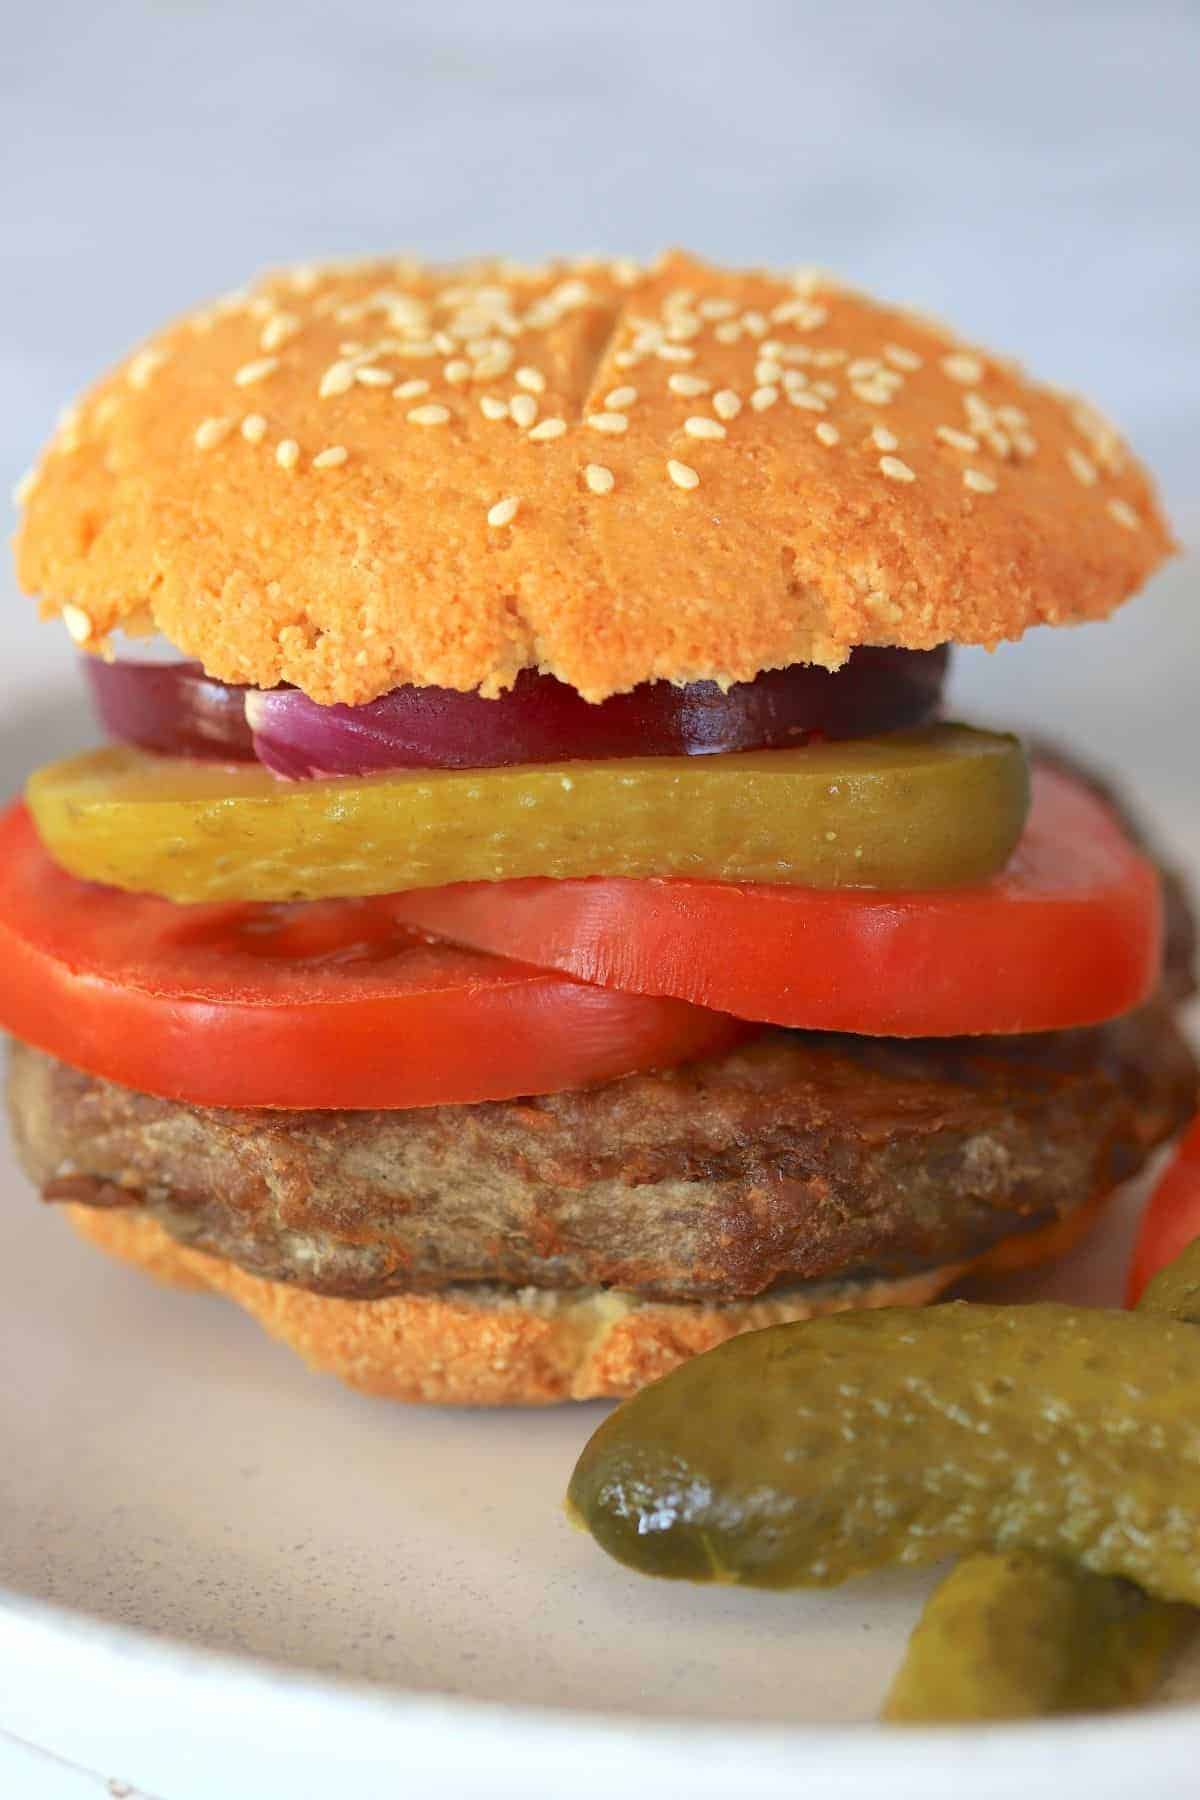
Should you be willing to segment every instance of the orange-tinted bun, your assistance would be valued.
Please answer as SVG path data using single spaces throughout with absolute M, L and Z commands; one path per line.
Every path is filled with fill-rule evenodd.
M 321 702 L 363 702 L 404 681 L 498 692 L 526 665 L 551 671 L 594 700 L 652 678 L 737 680 L 800 660 L 838 666 L 859 643 L 931 647 L 945 640 L 993 645 L 1034 625 L 1103 617 L 1141 584 L 1172 546 L 1147 476 L 1108 426 L 1080 402 L 1029 382 L 1010 362 L 965 347 L 939 325 L 816 278 L 721 270 L 673 253 L 649 270 L 592 261 L 525 270 L 498 263 L 442 271 L 400 261 L 283 273 L 166 329 L 73 408 L 29 481 L 18 555 L 21 580 L 92 649 L 119 625 L 159 630 L 219 678 L 265 686 L 290 680 Z
M 299 1353 L 312 1369 L 335 1374 L 349 1385 L 374 1396 L 410 1402 L 473 1405 L 534 1404 L 628 1395 L 688 1359 L 742 1332 L 840 1310 L 926 1303 L 964 1273 L 967 1265 L 948 1266 L 889 1281 L 824 1285 L 786 1291 L 764 1299 L 717 1306 L 641 1301 L 625 1294 L 458 1289 L 439 1295 L 402 1295 L 373 1300 L 341 1300 L 252 1276 L 228 1261 L 179 1245 L 155 1220 L 139 1213 L 69 1205 L 65 1210 L 81 1236 L 171 1285 L 221 1293 L 246 1309 L 268 1333 Z M 1003 1242 L 972 1266 L 976 1271 L 1009 1270 L 1063 1254 L 1088 1229 L 1095 1216 L 1095 1203 L 1034 1234 Z

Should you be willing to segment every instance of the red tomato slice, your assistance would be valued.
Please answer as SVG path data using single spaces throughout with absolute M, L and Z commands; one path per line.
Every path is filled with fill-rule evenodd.
M 480 952 L 430 942 L 423 932 L 400 921 L 391 898 L 284 905 L 180 905 L 84 882 L 60 870 L 43 851 L 24 805 L 0 815 L 0 1027 L 77 1067 L 136 1089 L 197 1104 L 238 1107 L 397 1109 L 558 1091 L 719 1051 L 747 1035 L 745 1025 L 680 1001 L 616 993 Z
M 1148 1282 L 1200 1235 L 1200 1121 L 1199 1117 L 1185 1134 L 1165 1172 L 1153 1192 L 1142 1217 L 1130 1267 L 1127 1304 L 1134 1307 Z
M 1037 770 L 1027 828 L 1005 872 L 982 885 L 939 891 L 826 890 L 685 880 L 527 880 L 497 884 L 463 884 L 397 896 L 397 915 L 453 940 L 570 972 L 585 980 L 630 992 L 674 996 L 760 1022 L 877 1035 L 912 1036 L 1033 1032 L 1101 1022 L 1139 1004 L 1160 979 L 1163 907 L 1156 870 L 1130 843 L 1110 811 L 1082 785 L 1057 772 Z

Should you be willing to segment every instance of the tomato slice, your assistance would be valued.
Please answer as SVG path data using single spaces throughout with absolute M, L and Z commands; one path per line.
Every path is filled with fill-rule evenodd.
M 0 814 L 0 1028 L 86 1071 L 143 1091 L 196 1104 L 236 1107 L 395 1109 L 560 1091 L 721 1050 L 747 1035 L 744 1024 L 682 1002 L 606 991 L 556 973 L 439 943 L 399 919 L 392 899 L 184 907 L 82 881 L 59 869 L 42 848 L 24 805 Z
M 1163 922 L 1158 872 L 1131 844 L 1108 808 L 1081 784 L 1054 770 L 1035 771 L 1031 812 L 1018 847 L 1002 874 L 982 883 L 941 891 L 836 890 L 687 880 L 527 880 L 496 884 L 463 884 L 397 896 L 397 915 L 450 939 L 567 971 L 589 981 L 630 992 L 674 996 L 750 1019 L 787 1026 L 906 1037 L 1033 1032 L 1097 1023 L 1131 1009 L 1152 991 L 1160 976 Z
M 1199 1117 L 1184 1135 L 1162 1177 L 1152 1193 L 1142 1217 L 1130 1267 L 1126 1305 L 1135 1306 L 1149 1281 L 1200 1235 L 1200 1121 Z

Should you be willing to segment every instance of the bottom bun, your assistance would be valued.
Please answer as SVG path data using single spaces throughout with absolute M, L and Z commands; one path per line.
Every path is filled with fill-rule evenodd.
M 652 1301 L 605 1289 L 575 1294 L 534 1289 L 468 1288 L 367 1300 L 332 1298 L 248 1274 L 230 1262 L 180 1245 L 151 1217 L 72 1204 L 64 1208 L 76 1229 L 93 1244 L 174 1286 L 223 1294 L 241 1305 L 269 1334 L 295 1350 L 312 1369 L 334 1374 L 361 1392 L 400 1401 L 460 1405 L 542 1404 L 631 1394 L 690 1358 L 743 1332 L 838 1311 L 927 1303 L 967 1271 L 1007 1271 L 1060 1255 L 1082 1236 L 1094 1219 L 1099 1200 L 1040 1231 L 1005 1241 L 979 1259 L 890 1280 L 815 1284 L 779 1291 L 760 1299 L 717 1305 Z

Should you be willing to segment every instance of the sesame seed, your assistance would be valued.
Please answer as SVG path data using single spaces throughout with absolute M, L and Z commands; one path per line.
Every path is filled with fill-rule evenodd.
M 260 443 L 266 435 L 268 426 L 266 418 L 260 413 L 249 413 L 243 418 L 240 429 L 242 437 L 248 442 L 255 444 Z
M 774 385 L 782 381 L 784 372 L 782 365 L 776 360 L 765 356 L 759 358 L 755 365 L 754 374 L 755 385 L 760 386 Z
M 720 320 L 729 318 L 737 312 L 736 304 L 731 300 L 717 296 L 702 299 L 698 304 L 697 310 L 702 318 L 709 320 Z
M 481 413 L 489 420 L 498 421 L 506 419 L 509 414 L 508 404 L 503 400 L 491 395 L 485 395 L 480 398 L 479 404 Z
M 676 372 L 669 376 L 667 385 L 672 392 L 683 397 L 697 397 L 710 391 L 711 382 L 694 374 L 683 372 Z
M 836 446 L 840 441 L 840 434 L 835 426 L 827 421 L 820 421 L 815 428 L 815 435 L 822 444 L 828 447 Z
M 923 358 L 917 353 L 906 347 L 893 344 L 884 345 L 883 352 L 884 359 L 896 369 L 908 372 L 915 371 L 923 366 Z
M 882 425 L 877 425 L 873 429 L 871 434 L 874 444 L 881 451 L 890 452 L 899 448 L 899 441 L 895 434 Z
M 346 360 L 339 360 L 330 365 L 323 373 L 318 390 L 320 397 L 328 397 L 345 393 L 354 385 L 355 371 L 353 364 Z
M 198 450 L 208 450 L 220 444 L 233 428 L 233 420 L 223 417 L 210 417 L 201 422 L 194 432 L 194 444 Z
M 823 379 L 812 382 L 812 390 L 823 398 L 832 399 L 837 397 L 838 390 L 836 384 L 828 380 Z
M 494 379 L 504 375 L 511 365 L 513 354 L 508 345 L 501 348 L 495 348 L 475 362 L 475 377 L 479 380 Z
M 881 366 L 877 358 L 857 358 L 849 364 L 846 371 L 848 377 L 852 380 L 864 380 L 879 372 Z
M 612 389 L 605 398 L 605 407 L 610 410 L 623 411 L 638 399 L 638 389 L 630 385 L 625 385 Z
M 278 313 L 267 319 L 260 337 L 260 347 L 265 352 L 274 352 L 300 330 L 300 320 L 294 315 L 286 313 Z
M 774 307 L 770 316 L 772 321 L 778 323 L 798 322 L 802 324 L 813 309 L 812 303 L 804 298 L 795 298 L 782 302 Z
M 449 422 L 451 415 L 448 408 L 438 403 L 431 403 L 411 409 L 406 415 L 407 421 L 422 426 L 439 426 Z
M 534 394 L 543 394 L 547 385 L 544 375 L 535 368 L 527 366 L 521 366 L 515 371 L 514 379 L 518 385 L 527 391 Z
M 393 397 L 401 400 L 418 398 L 430 392 L 430 382 L 423 378 L 414 378 L 402 382 L 393 388 Z
M 312 460 L 312 467 L 320 470 L 340 466 L 348 460 L 348 450 L 341 445 L 328 447 L 314 456 Z
M 1028 431 L 1021 428 L 1014 428 L 1012 434 L 1012 441 L 1015 449 L 1020 456 L 1026 458 L 1032 457 L 1036 453 L 1038 446 L 1038 440 Z
M 822 413 L 828 409 L 825 399 L 814 390 L 797 388 L 793 388 L 788 391 L 788 401 L 794 406 L 810 411 Z
M 981 493 L 988 493 L 996 491 L 998 484 L 995 478 L 986 472 L 972 468 L 968 468 L 963 471 L 962 477 L 964 486 L 973 491 Z
M 828 283 L 829 279 L 826 273 L 820 266 L 809 264 L 797 266 L 792 272 L 790 278 L 792 288 L 799 295 L 810 296 L 822 285 Z
M 890 404 L 893 397 L 891 388 L 876 377 L 865 382 L 852 382 L 851 387 L 855 395 L 866 404 L 877 406 Z
M 358 366 L 355 371 L 355 379 L 357 383 L 370 387 L 380 387 L 391 386 L 394 379 L 393 373 L 374 366 Z
M 660 343 L 655 348 L 655 354 L 663 361 L 688 362 L 694 360 L 695 352 L 689 345 L 673 343 Z
M 1011 441 L 1007 434 L 994 426 L 983 432 L 984 440 L 997 456 L 1004 460 L 1012 454 L 1012 446 Z
M 830 368 L 842 365 L 848 360 L 848 354 L 845 350 L 834 347 L 829 347 L 814 351 L 812 361 L 817 367 Z
M 710 440 L 724 439 L 727 435 L 725 426 L 717 420 L 698 415 L 687 418 L 683 428 L 686 433 L 694 438 Z
M 628 426 L 628 419 L 624 414 L 617 412 L 602 412 L 588 415 L 585 421 L 592 429 L 606 433 L 617 434 L 625 432 Z
M 737 417 L 742 409 L 742 400 L 736 392 L 730 389 L 723 389 L 714 394 L 712 403 L 714 412 L 723 420 L 730 421 Z
M 804 331 L 816 330 L 829 321 L 829 312 L 826 306 L 809 301 L 800 309 L 791 312 L 790 321 L 796 329 Z
M 780 392 L 779 388 L 773 385 L 765 385 L 754 388 L 750 396 L 750 406 L 756 412 L 763 412 L 775 404 L 779 397 Z
M 131 359 L 127 372 L 128 384 L 136 389 L 144 389 L 157 371 L 168 359 L 170 353 L 156 346 L 151 346 L 139 352 Z
M 60 416 L 59 425 L 53 448 L 60 453 L 70 453 L 80 448 L 82 419 L 78 408 L 69 408 Z
M 1004 425 L 1014 429 L 1028 427 L 1029 422 L 1028 415 L 1020 408 L 1012 404 L 1006 404 L 997 408 L 997 416 Z
M 519 497 L 511 496 L 503 499 L 493 505 L 487 512 L 487 522 L 490 527 L 499 528 L 509 525 L 515 518 L 520 506 Z
M 948 425 L 939 425 L 936 429 L 936 436 L 943 442 L 966 453 L 976 453 L 980 447 L 978 439 L 973 435 Z
M 762 313 L 753 309 L 745 312 L 741 318 L 741 323 L 744 329 L 751 335 L 757 338 L 765 337 L 767 330 L 767 321 Z
M 1127 529 L 1136 530 L 1140 528 L 1141 521 L 1135 510 L 1123 499 L 1119 497 L 1111 497 L 1107 503 L 1107 509 L 1111 517 L 1118 523 Z
M 584 469 L 584 480 L 589 490 L 595 495 L 605 495 L 611 492 L 615 484 L 615 479 L 611 470 L 606 466 L 590 462 Z
M 1083 485 L 1088 486 L 1095 484 L 1097 477 L 1097 470 L 1091 460 L 1075 446 L 1069 446 L 1065 453 L 1066 460 L 1072 472 Z
M 25 506 L 32 494 L 37 482 L 37 471 L 30 467 L 17 481 L 12 491 L 13 506 L 19 509 Z
M 700 477 L 697 471 L 693 467 L 675 459 L 667 461 L 667 472 L 670 479 L 677 487 L 686 490 L 694 489 L 699 485 Z
M 283 439 L 277 446 L 275 456 L 277 464 L 282 468 L 291 470 L 298 462 L 300 453 L 299 446 L 295 439 Z
M 75 605 L 67 604 L 62 607 L 60 616 L 71 639 L 78 644 L 83 644 L 91 637 L 93 630 L 93 621 L 87 612 Z
M 916 479 L 914 471 L 903 461 L 893 455 L 884 455 L 879 460 L 879 467 L 882 473 L 890 479 L 903 482 L 910 482 Z
M 983 364 L 978 357 L 965 352 L 955 352 L 941 357 L 941 367 L 943 372 L 953 380 L 964 385 L 973 385 L 982 379 L 984 372 Z
M 269 376 L 278 366 L 278 360 L 273 356 L 264 356 L 243 365 L 236 371 L 233 378 L 236 386 L 243 387 L 253 385 Z
M 566 433 L 567 427 L 566 421 L 559 417 L 551 417 L 540 422 L 528 433 L 530 441 L 542 442 L 557 439 Z
M 728 319 L 716 325 L 713 334 L 716 341 L 724 345 L 730 345 L 738 342 L 742 334 L 741 326 L 736 319 Z
M 432 341 L 434 349 L 443 356 L 448 356 L 452 354 L 456 347 L 455 339 L 448 333 L 444 331 L 439 331 L 434 334 Z
M 458 385 L 470 380 L 473 373 L 473 365 L 465 358 L 456 358 L 449 361 L 444 365 L 443 372 L 444 378 L 453 385 Z
M 509 403 L 509 413 L 515 424 L 521 429 L 528 429 L 537 420 L 538 410 L 538 400 L 526 391 L 513 396 Z

